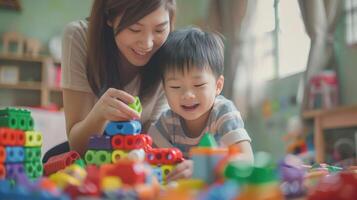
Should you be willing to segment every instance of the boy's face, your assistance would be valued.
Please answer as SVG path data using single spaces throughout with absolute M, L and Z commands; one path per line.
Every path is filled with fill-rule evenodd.
M 212 107 L 216 96 L 219 95 L 223 87 L 224 79 L 222 75 L 217 79 L 212 72 L 208 66 L 202 69 L 198 69 L 198 68 L 194 66 L 188 71 L 183 71 L 185 72 L 174 70 L 166 72 L 164 76 L 164 87 L 166 96 L 169 104 L 172 110 L 186 120 L 196 120 L 208 113 Z

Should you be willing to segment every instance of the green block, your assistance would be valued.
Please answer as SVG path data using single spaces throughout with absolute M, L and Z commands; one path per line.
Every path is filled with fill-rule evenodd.
M 4 109 L 0 110 L 0 126 L 23 130 L 25 131 L 29 130 L 33 130 L 34 124 L 31 115 L 30 111 L 24 109 L 20 109 L 12 108 L 9 107 Z
M 95 159 L 95 163 L 99 166 L 103 164 L 111 163 L 111 152 L 102 150 L 100 150 L 96 152 Z
M 25 171 L 27 175 L 30 179 L 36 179 L 42 176 L 43 174 L 43 166 L 41 162 L 39 161 L 34 161 L 32 162 L 27 162 L 24 164 L 25 168 Z
M 96 151 L 92 150 L 88 150 L 86 153 L 84 158 L 86 163 L 89 164 L 96 164 L 95 161 L 95 159 Z
M 135 96 L 135 102 L 131 104 L 129 104 L 129 107 L 133 109 L 139 113 L 143 112 L 142 111 L 142 107 L 139 97 Z
M 29 162 L 41 160 L 41 148 L 39 147 L 26 147 L 24 148 L 25 152 L 25 162 Z
M 198 146 L 201 147 L 209 147 L 214 148 L 218 146 L 212 134 L 208 133 L 205 133 L 203 137 L 201 139 Z
M 86 165 L 83 159 L 77 159 L 75 162 L 75 164 L 79 165 L 80 167 L 85 168 Z

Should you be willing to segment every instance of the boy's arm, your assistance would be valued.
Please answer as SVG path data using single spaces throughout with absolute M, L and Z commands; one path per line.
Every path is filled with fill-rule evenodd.
M 162 128 L 164 126 L 162 126 L 161 116 L 160 119 L 156 122 L 152 124 L 151 125 L 148 131 L 148 135 L 152 138 L 154 148 L 172 148 L 173 146 L 168 139 L 168 134 L 166 130 Z
M 231 144 L 237 146 L 239 150 L 239 153 L 233 159 L 237 161 L 242 161 L 247 162 L 251 164 L 255 163 L 254 162 L 254 157 L 250 142 L 246 140 L 242 141 L 241 141 L 234 144 Z

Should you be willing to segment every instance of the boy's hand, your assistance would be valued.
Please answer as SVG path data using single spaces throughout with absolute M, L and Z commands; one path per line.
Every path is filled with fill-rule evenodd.
M 184 160 L 184 161 L 177 165 L 175 169 L 168 174 L 167 178 L 167 182 L 173 181 L 184 178 L 189 178 L 192 176 L 193 170 L 193 161 L 191 160 Z

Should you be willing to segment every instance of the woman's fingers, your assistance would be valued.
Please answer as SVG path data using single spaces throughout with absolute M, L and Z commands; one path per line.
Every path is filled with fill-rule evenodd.
M 114 110 L 110 109 L 111 113 L 111 115 L 115 118 L 123 118 L 128 120 L 133 119 L 139 119 L 141 115 L 134 110 L 130 108 L 127 104 L 133 103 L 135 100 L 135 98 L 129 94 L 124 91 L 118 90 L 113 88 L 109 88 L 111 89 L 108 89 L 104 97 L 103 101 L 109 106 L 113 108 L 114 108 Z
M 136 119 L 140 118 L 140 114 L 135 111 L 136 110 L 131 109 L 128 105 L 121 101 L 117 99 L 111 98 L 108 103 L 110 107 L 112 107 L 117 111 L 113 113 L 115 114 L 113 115 L 118 116 L 125 117 L 128 119 Z
M 133 103 L 135 102 L 135 98 L 131 95 L 128 93 L 124 91 L 113 88 L 109 88 L 107 91 L 107 94 L 111 97 L 118 99 L 123 102 L 127 104 Z

